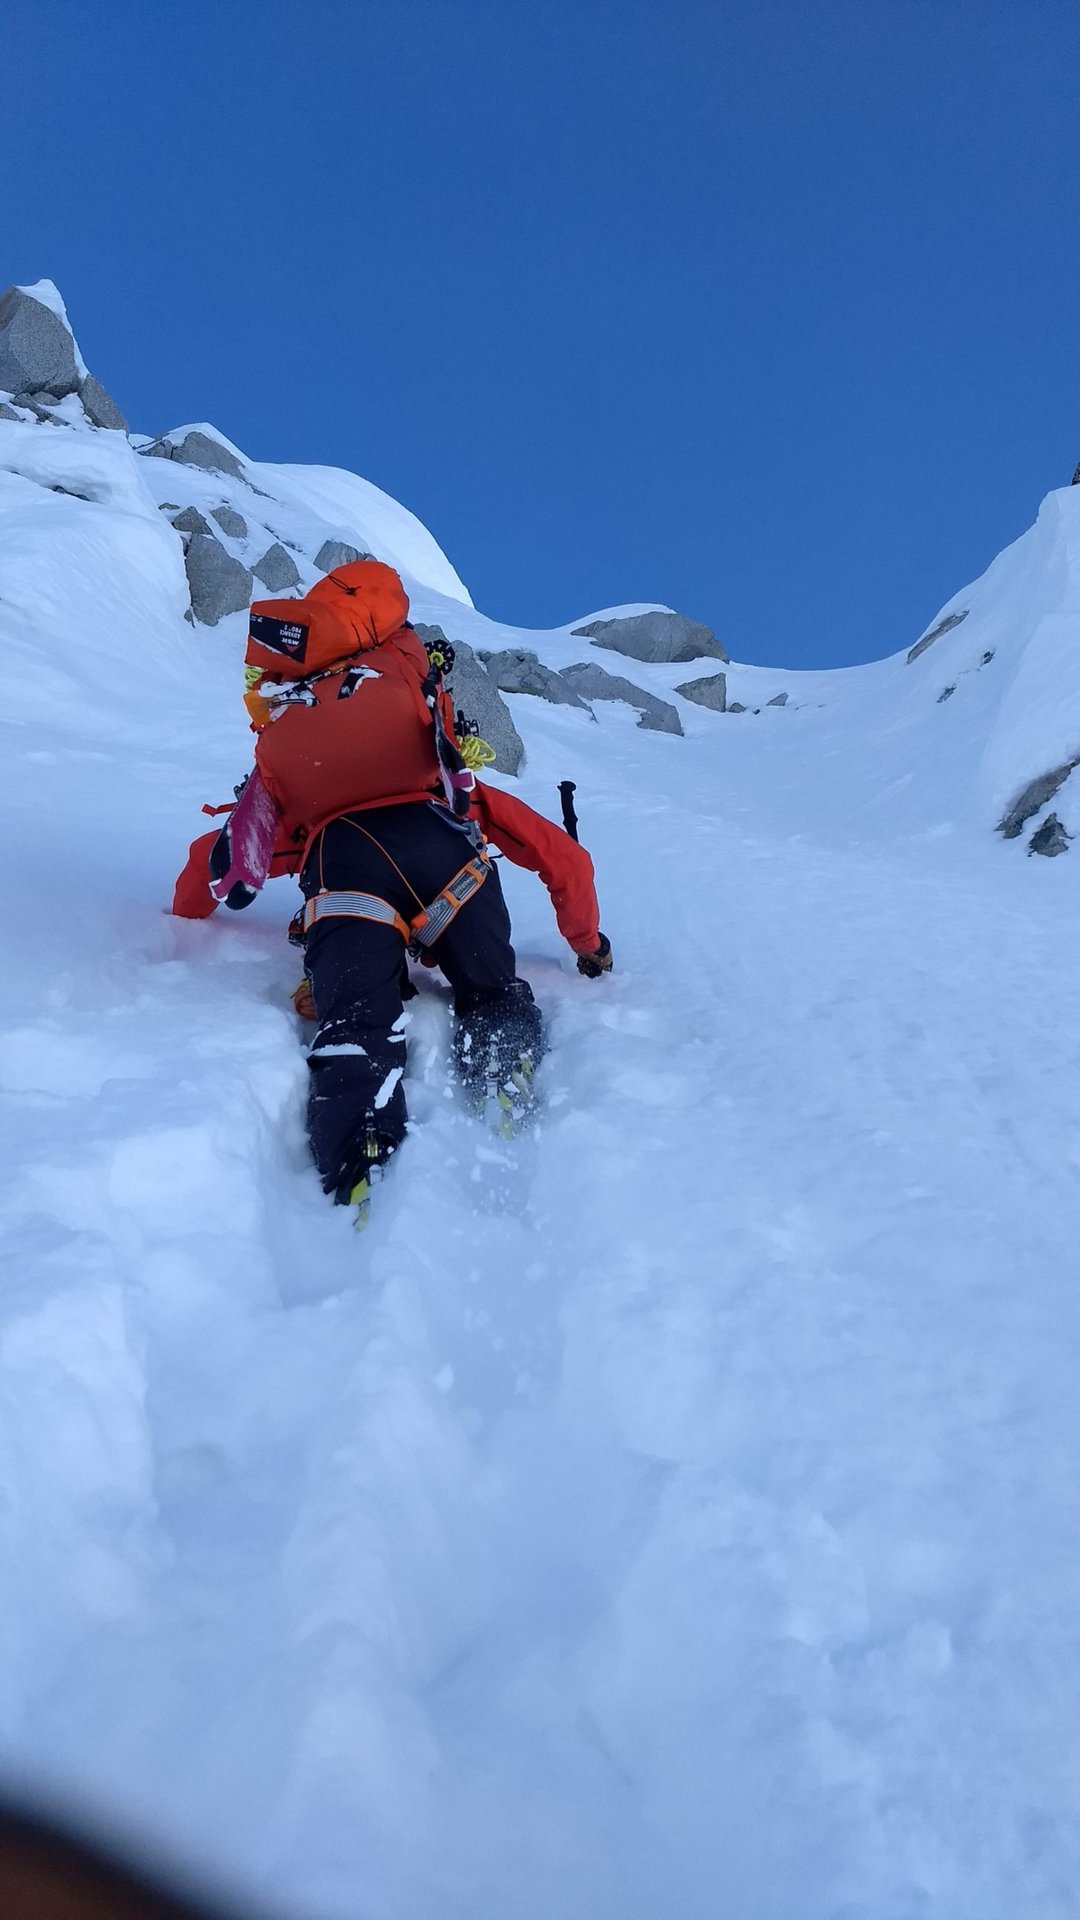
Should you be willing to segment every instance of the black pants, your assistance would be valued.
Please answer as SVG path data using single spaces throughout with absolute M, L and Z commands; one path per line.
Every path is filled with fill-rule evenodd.
M 407 1116 L 404 1091 L 405 1039 L 403 1028 L 404 944 L 401 934 L 388 924 L 342 916 L 318 919 L 305 938 L 305 963 L 319 1023 L 310 1056 L 309 1134 L 325 1191 L 344 1194 L 362 1170 L 360 1143 L 372 1128 L 384 1148 L 393 1149 L 404 1136 Z M 496 869 L 459 912 L 431 951 L 454 991 L 456 1065 L 465 1087 L 479 1093 L 493 1069 L 500 1078 L 515 1066 L 522 1051 L 538 1062 L 542 1049 L 541 1019 L 528 983 L 517 979 L 509 917 Z M 474 853 L 468 836 L 434 808 L 418 803 L 364 811 L 334 820 L 312 845 L 299 880 L 306 898 L 324 889 L 368 892 L 388 901 L 407 922 L 428 905 Z

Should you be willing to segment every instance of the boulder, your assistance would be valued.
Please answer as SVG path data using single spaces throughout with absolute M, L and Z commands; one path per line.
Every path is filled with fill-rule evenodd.
M 127 434 L 128 424 L 112 397 L 92 375 L 86 375 L 80 385 L 79 394 L 84 411 L 91 424 L 102 429 L 122 431 Z
M 478 656 L 495 685 L 503 692 L 526 694 L 541 698 L 557 705 L 567 705 L 590 711 L 586 702 L 575 693 L 560 674 L 540 662 L 536 653 L 523 649 L 512 649 L 491 653 L 480 652 Z
M 323 543 L 316 556 L 314 564 L 322 573 L 330 573 L 339 567 L 361 559 L 373 558 L 372 554 L 366 553 L 343 541 L 330 539 Z
M 300 574 L 290 555 L 280 543 L 274 543 L 254 565 L 252 570 L 255 578 L 273 593 L 283 592 L 298 586 L 300 579 Z
M 16 287 L 11 287 L 0 300 L 0 389 L 16 394 L 41 391 L 57 399 L 76 391 L 81 383 L 73 336 L 61 318 L 50 307 Z
M 575 637 L 589 637 L 595 646 L 614 651 L 646 663 L 681 663 L 704 657 L 716 658 L 726 662 L 729 656 L 709 628 L 674 612 L 656 609 L 642 614 L 607 620 L 600 620 L 574 630 Z
M 943 619 L 931 630 L 916 642 L 914 646 L 908 651 L 907 658 L 909 664 L 918 658 L 937 640 L 963 622 L 968 616 L 968 610 L 963 610 L 957 613 L 951 614 Z
M 1028 819 L 1034 816 L 1058 791 L 1080 760 L 1080 755 L 1037 777 L 1024 788 L 999 822 L 998 829 L 1006 838 L 1018 837 Z
M 1029 854 L 1037 854 L 1049 857 L 1054 857 L 1067 851 L 1071 837 L 1066 831 L 1056 814 L 1051 814 L 1033 835 L 1029 843 Z
M 683 697 L 697 704 L 717 712 L 727 711 L 726 694 L 726 675 L 722 672 L 717 674 L 700 678 L 677 686 L 674 690 Z
M 585 700 L 621 701 L 639 710 L 639 727 L 682 736 L 683 728 L 676 708 L 619 676 L 612 675 L 592 664 L 580 664 L 561 670 L 561 677 Z
M 234 539 L 246 539 L 248 532 L 247 522 L 241 514 L 226 504 L 211 510 L 211 516 L 226 535 Z
M 508 708 L 495 683 L 471 647 L 462 641 L 448 642 L 441 628 L 417 623 L 414 629 L 425 646 L 437 642 L 452 646 L 455 656 L 453 668 L 445 679 L 455 710 L 477 726 L 480 735 L 495 751 L 495 768 L 503 773 L 516 774 L 524 756 L 524 746 Z
M 181 510 L 175 510 L 168 514 L 171 524 L 176 531 L 184 536 L 199 534 L 211 535 L 211 529 L 207 521 L 198 509 L 193 506 L 189 506 Z
M 212 533 L 197 532 L 190 537 L 185 554 L 185 564 L 191 597 L 192 610 L 195 620 L 204 625 L 215 625 L 226 615 L 246 609 L 252 599 L 253 579 L 249 570 L 231 556 Z
M 20 421 L 20 416 L 18 412 L 4 401 L 0 400 L 0 419 L 4 419 L 14 421 Z
M 244 479 L 244 470 L 237 456 L 209 435 L 197 430 L 187 432 L 182 442 L 174 443 L 167 439 L 161 439 L 137 450 L 144 456 L 170 459 L 208 471 L 223 472 L 235 478 Z
M 789 697 L 787 691 L 782 691 L 771 698 L 765 705 L 772 707 L 782 708 L 787 706 Z

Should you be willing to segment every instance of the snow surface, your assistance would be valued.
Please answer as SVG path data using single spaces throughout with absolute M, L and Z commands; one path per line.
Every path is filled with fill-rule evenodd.
M 991 830 L 1019 785 L 1080 746 L 1075 644 L 1080 492 L 1050 495 L 1037 525 L 951 606 L 970 615 L 915 662 L 803 675 L 731 666 L 728 696 L 763 711 L 719 716 L 679 701 L 686 739 L 641 732 L 627 707 L 584 712 L 513 700 L 528 756 L 517 791 L 551 815 L 557 780 L 572 776 L 618 970 L 597 983 L 577 976 L 537 882 L 504 867 L 521 960 L 550 1021 L 544 1116 L 500 1212 L 489 1208 L 492 1147 L 451 1097 L 447 1002 L 426 973 L 408 1018 L 411 1130 L 362 1239 L 321 1197 L 303 1140 L 304 1038 L 287 999 L 298 965 L 283 936 L 295 889 L 279 882 L 246 914 L 187 924 L 163 913 L 203 800 L 223 800 L 250 760 L 241 696 L 242 616 L 207 631 L 187 626 L 181 545 L 154 503 L 230 504 L 304 556 L 323 525 L 355 526 L 366 490 L 320 469 L 248 469 L 260 488 L 135 454 L 121 436 L 0 423 L 0 641 L 7 666 L 1 759 L 10 879 L 0 1051 L 4 1281 L 0 1304 L 0 1758 L 10 1779 L 117 1819 L 286 1911 L 337 1920 L 1062 1920 L 1077 1913 L 1080 1624 L 1077 1421 L 1080 1013 L 1073 977 L 1080 918 L 1070 859 L 1034 860 Z M 404 535 L 416 615 L 478 645 L 530 645 L 554 665 L 598 655 L 568 631 L 532 635 L 485 620 Z M 628 676 L 664 696 L 694 669 L 625 663 Z M 1079 830 L 1075 777 L 1053 804 Z

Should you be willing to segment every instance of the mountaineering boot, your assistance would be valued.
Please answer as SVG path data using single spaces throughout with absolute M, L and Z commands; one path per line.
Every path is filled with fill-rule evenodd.
M 362 1232 L 369 1223 L 373 1190 L 381 1178 L 383 1170 L 394 1150 L 394 1144 L 379 1135 L 374 1126 L 368 1124 L 364 1128 L 356 1145 L 349 1172 L 338 1187 L 335 1196 L 336 1203 L 350 1206 L 355 1209 L 354 1228 Z
M 503 1139 L 513 1138 L 526 1123 L 536 1106 L 534 1083 L 536 1064 L 530 1051 L 519 1052 L 516 1062 L 508 1070 L 496 1060 L 490 1063 L 485 1092 L 484 1113 L 490 1128 Z

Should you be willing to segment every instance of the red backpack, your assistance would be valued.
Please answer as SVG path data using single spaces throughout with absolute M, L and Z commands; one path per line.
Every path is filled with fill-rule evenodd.
M 360 560 L 334 570 L 300 600 L 266 600 L 253 604 L 246 658 L 248 685 L 246 701 L 257 735 L 256 766 L 289 831 L 308 830 L 341 813 L 372 806 L 427 799 L 442 792 L 432 676 L 426 650 L 406 622 L 410 604 L 396 571 L 377 560 Z

